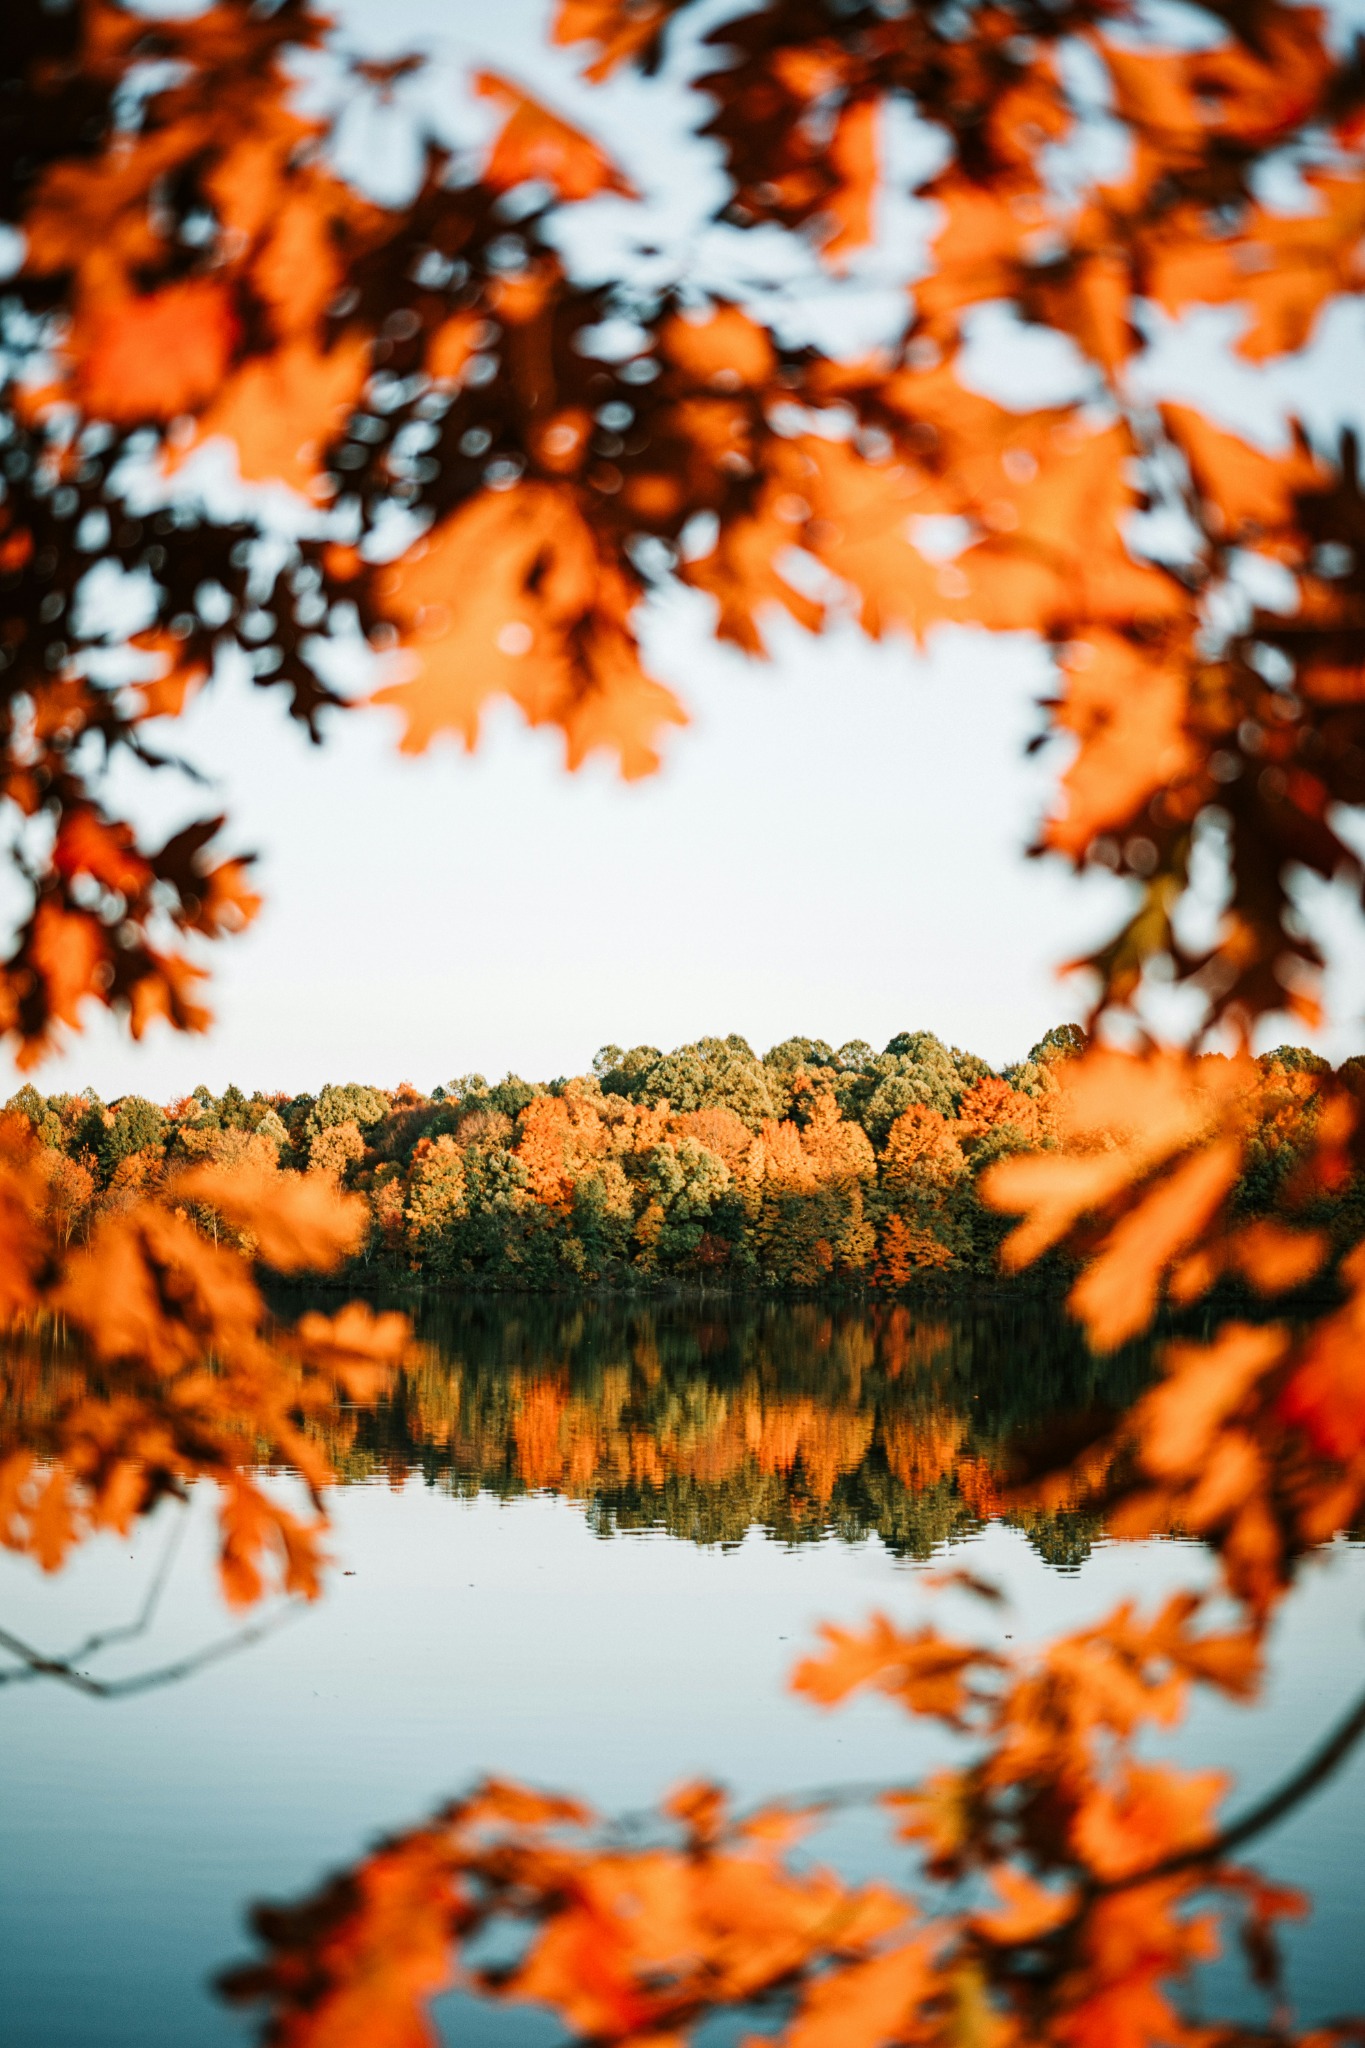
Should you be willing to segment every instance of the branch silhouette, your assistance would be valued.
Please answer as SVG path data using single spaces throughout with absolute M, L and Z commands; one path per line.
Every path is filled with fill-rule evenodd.
M 21 1660 L 20 1666 L 0 1674 L 0 1684 L 47 1677 L 66 1684 L 88 1696 L 105 1699 L 123 1698 L 174 1683 L 260 1642 L 302 1612 L 307 1602 L 293 1599 L 271 1617 L 216 1640 L 172 1662 L 121 1679 L 103 1680 L 77 1669 L 72 1659 L 47 1657 L 5 1629 L 0 1628 L 0 1646 Z
M 278 1612 L 171 1662 L 118 1679 L 103 1679 L 79 1668 L 89 1659 L 114 1644 L 137 1639 L 151 1626 L 184 1539 L 188 1516 L 182 1512 L 175 1520 L 138 1613 L 132 1621 L 92 1633 L 64 1655 L 48 1656 L 4 1627 L 0 1627 L 0 1647 L 19 1660 L 16 1666 L 0 1672 L 0 1687 L 47 1677 L 94 1698 L 112 1699 L 149 1691 L 181 1680 L 266 1638 L 299 1612 L 306 1603 L 295 1599 Z
M 1089 1886 L 1090 1896 L 1106 1896 L 1165 1878 L 1206 1863 L 1217 1862 L 1278 1824 L 1334 1774 L 1365 1735 L 1365 1692 L 1361 1693 L 1334 1729 L 1283 1783 L 1205 1844 L 1195 1844 L 1128 1875 Z

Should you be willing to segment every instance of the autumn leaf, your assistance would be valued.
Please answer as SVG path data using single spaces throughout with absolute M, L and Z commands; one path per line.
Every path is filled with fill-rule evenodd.
M 254 919 L 262 906 L 262 899 L 248 884 L 250 858 L 233 858 L 210 868 L 202 877 L 197 907 L 187 920 L 191 927 L 211 937 L 244 930 Z
M 408 1318 L 394 1311 L 376 1314 L 364 1302 L 353 1302 L 330 1319 L 313 1310 L 299 1318 L 294 1335 L 312 1363 L 334 1373 L 353 1401 L 372 1402 L 391 1384 L 394 1367 L 411 1355 L 412 1339 Z
M 519 87 L 494 72 L 476 72 L 472 82 L 476 92 L 507 110 L 508 118 L 496 138 L 483 175 L 494 190 L 507 190 L 530 181 L 542 181 L 554 188 L 562 201 L 581 201 L 606 190 L 631 199 L 639 196 L 595 141 L 554 114 Z
M 135 684 L 141 720 L 181 716 L 192 699 L 209 679 L 207 663 L 187 657 L 183 645 L 167 633 L 150 630 L 133 637 L 131 644 L 151 655 L 160 657 L 160 672 Z
M 40 976 L 49 1013 L 56 1022 L 78 1025 L 80 1005 L 96 989 L 95 975 L 105 956 L 108 941 L 98 919 L 84 911 L 67 910 L 54 899 L 41 902 L 35 911 L 28 950 L 34 972 Z M 33 1064 L 47 1049 L 46 1040 L 39 1040 L 31 1049 L 22 1048 L 17 1060 L 20 1065 Z
M 1325 304 L 1340 292 L 1358 289 L 1361 281 L 1359 246 L 1365 222 L 1365 187 L 1358 176 L 1310 169 L 1303 175 L 1317 202 L 1312 212 L 1287 216 L 1263 206 L 1248 208 L 1236 237 L 1213 244 L 1190 237 L 1170 240 L 1150 265 L 1151 294 L 1162 307 L 1174 313 L 1193 303 L 1228 303 L 1246 306 L 1250 315 L 1236 345 L 1240 353 L 1256 362 L 1298 350 L 1309 342 Z
M 1166 1348 L 1164 1383 L 1143 1398 L 1133 1417 L 1145 1467 L 1162 1478 L 1192 1477 L 1202 1469 L 1222 1429 L 1250 1389 L 1285 1353 L 1285 1333 L 1277 1326 L 1259 1329 L 1230 1325 L 1210 1347 L 1179 1344 Z
M 1186 672 L 1178 650 L 1140 649 L 1116 634 L 1090 630 L 1072 643 L 1063 665 L 1063 696 L 1056 716 L 1059 727 L 1077 737 L 1077 755 L 1061 777 L 1061 808 L 1045 827 L 1046 844 L 1078 860 L 1100 833 L 1126 829 L 1156 791 L 1192 772 L 1196 759 L 1195 743 L 1186 728 L 1187 695 Z
M 674 315 L 662 326 L 659 345 L 666 358 L 700 384 L 722 391 L 765 387 L 775 370 L 776 358 L 771 338 L 764 328 L 736 305 L 719 305 L 698 316 Z
M 1278 1403 L 1280 1419 L 1305 1431 L 1317 1450 L 1330 1459 L 1354 1459 L 1365 1446 L 1365 1354 L 1360 1339 L 1365 1320 L 1365 1257 L 1358 1246 L 1342 1264 L 1342 1277 L 1351 1289 L 1345 1307 L 1325 1319 L 1310 1333 L 1301 1358 Z
M 991 1882 L 1003 1901 L 999 1908 L 974 1914 L 973 1925 L 989 1941 L 1003 1945 L 1026 1944 L 1058 1927 L 1074 1910 L 1074 1897 L 1049 1891 L 1026 1874 L 1007 1865 L 999 1865 L 990 1872 Z
M 190 1169 L 176 1178 L 176 1192 L 185 1200 L 205 1202 L 238 1227 L 251 1233 L 263 1260 L 280 1272 L 329 1271 L 360 1246 L 366 1231 L 368 1213 L 361 1197 L 342 1194 L 326 1176 L 294 1173 L 264 1173 L 247 1168 L 224 1168 L 210 1165 Z
M 58 829 L 52 857 L 54 869 L 66 880 L 83 873 L 113 892 L 136 896 L 152 878 L 153 868 L 137 850 L 134 835 L 127 825 L 108 823 L 88 808 L 67 810 Z
M 281 1582 L 283 1591 L 313 1600 L 321 1590 L 320 1575 L 323 1562 L 318 1526 L 309 1527 L 253 1487 L 239 1484 L 228 1487 L 220 1512 L 221 1541 L 220 1574 L 224 1595 L 230 1607 L 243 1608 L 254 1604 L 265 1590 L 264 1561 L 277 1552 L 283 1559 Z
M 1024 1212 L 1025 1219 L 1005 1242 L 1001 1256 L 1007 1267 L 1022 1268 L 1083 1224 L 1093 1233 L 1092 1256 L 1070 1297 L 1096 1344 L 1108 1349 L 1150 1321 L 1162 1277 L 1210 1227 L 1233 1188 L 1243 1156 L 1240 1124 L 1249 1074 L 1244 1061 L 1212 1057 L 1194 1060 L 1159 1050 L 1142 1059 L 1100 1047 L 1067 1064 L 1050 1114 L 1063 1149 L 1000 1160 L 980 1180 L 982 1196 L 991 1207 Z M 1111 1213 L 1126 1198 L 1128 1212 Z
M 1073 1831 L 1073 1845 L 1091 1871 L 1108 1881 L 1138 1872 L 1170 1854 L 1188 1848 L 1210 1837 L 1212 1809 L 1228 1790 L 1229 1777 L 1223 1772 L 1178 1772 L 1168 1765 L 1152 1766 L 1130 1764 L 1118 1789 L 1098 1788 L 1077 1816 Z
M 309 339 L 299 339 L 261 356 L 250 356 L 213 390 L 211 401 L 198 416 L 197 437 L 202 441 L 222 436 L 233 444 L 242 479 L 254 482 L 280 481 L 306 494 L 321 471 L 323 450 L 362 393 L 368 362 L 368 345 L 361 336 L 344 337 L 326 352 Z
M 1146 1327 L 1155 1309 L 1161 1280 L 1181 1252 L 1203 1233 L 1234 1187 L 1242 1159 L 1242 1147 L 1236 1139 L 1223 1139 L 1190 1156 L 1118 1222 L 1071 1292 L 1070 1306 L 1086 1327 L 1092 1344 L 1099 1350 L 1111 1350 Z
M 1322 467 L 1305 444 L 1295 441 L 1284 455 L 1269 454 L 1221 428 L 1195 408 L 1168 403 L 1162 406 L 1162 419 L 1189 466 L 1192 481 L 1220 540 L 1254 547 L 1283 549 L 1294 527 L 1295 499 L 1323 481 Z
M 474 748 L 485 703 L 497 693 L 511 697 L 532 725 L 554 722 L 565 732 L 571 767 L 599 747 L 615 752 L 627 779 L 650 773 L 658 763 L 656 736 L 661 724 L 684 722 L 675 698 L 640 669 L 625 618 L 628 600 L 618 577 L 596 556 L 592 535 L 568 489 L 546 484 L 522 484 L 502 494 L 475 501 L 379 579 L 380 599 L 404 630 L 409 652 L 410 679 L 383 686 L 370 701 L 400 709 L 407 722 L 401 750 L 421 753 L 439 733 L 450 731 Z
M 944 1640 L 930 1625 L 911 1635 L 898 1631 L 883 1615 L 874 1615 L 863 1635 L 825 1624 L 821 1631 L 828 1646 L 826 1653 L 803 1660 L 792 1673 L 791 1686 L 826 1706 L 837 1704 L 852 1691 L 868 1684 L 899 1699 L 911 1712 L 929 1714 L 960 1727 L 973 1698 L 966 1679 L 975 1666 L 985 1670 L 997 1662 L 989 1652 Z
M 170 419 L 197 411 L 222 383 L 237 340 L 240 325 L 230 296 L 221 284 L 206 279 L 166 285 L 148 296 L 132 296 L 98 308 L 79 318 L 70 343 L 81 400 L 91 415 L 121 424 Z
M 841 109 L 827 155 L 835 183 L 824 209 L 833 231 L 822 245 L 822 258 L 835 269 L 842 268 L 852 251 L 867 244 L 873 237 L 873 209 L 879 183 L 878 106 L 874 100 L 854 100 Z
M 669 16 L 671 10 L 667 0 L 638 0 L 638 4 L 630 4 L 630 0 L 559 0 L 553 27 L 553 39 L 557 44 L 594 43 L 599 53 L 586 68 L 586 75 L 597 82 L 647 48 Z
M 783 2037 L 785 2048 L 883 2048 L 883 2044 L 903 2038 L 916 2021 L 918 2007 L 932 1995 L 936 1982 L 932 1940 L 922 1939 L 832 1971 L 809 1986 Z
M 204 1032 L 213 1024 L 213 1014 L 195 998 L 197 987 L 207 979 L 207 970 L 182 955 L 172 953 L 158 954 L 147 948 L 139 971 L 129 976 L 126 992 L 129 1030 L 134 1039 L 140 1039 L 154 1022 L 163 1021 L 178 1030 Z

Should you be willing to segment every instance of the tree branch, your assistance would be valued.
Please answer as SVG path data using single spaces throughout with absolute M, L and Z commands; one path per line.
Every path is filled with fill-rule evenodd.
M 264 1639 L 302 1612 L 307 1603 L 296 1599 L 271 1616 L 167 1664 L 121 1679 L 103 1680 L 77 1669 L 72 1658 L 48 1657 L 0 1627 L 0 1647 L 19 1659 L 19 1667 L 0 1673 L 0 1685 L 45 1677 L 52 1678 L 90 1697 L 109 1699 L 125 1697 L 179 1681 Z M 100 1642 L 130 1631 L 113 1631 Z

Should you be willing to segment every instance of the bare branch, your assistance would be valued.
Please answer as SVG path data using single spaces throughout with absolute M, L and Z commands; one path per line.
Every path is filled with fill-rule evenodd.
M 265 1639 L 303 1611 L 308 1602 L 293 1599 L 269 1617 L 164 1665 L 120 1679 L 102 1680 L 76 1668 L 71 1659 L 47 1657 L 6 1630 L 0 1627 L 0 1647 L 19 1659 L 19 1667 L 0 1673 L 0 1685 L 45 1677 L 65 1684 L 90 1697 L 105 1699 L 121 1698 L 172 1684 Z

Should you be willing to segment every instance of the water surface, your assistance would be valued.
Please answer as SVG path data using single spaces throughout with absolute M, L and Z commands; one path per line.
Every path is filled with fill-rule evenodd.
M 720 1775 L 746 1797 L 855 1777 L 907 1778 L 948 1752 L 949 1740 L 874 1699 L 827 1716 L 789 1696 L 784 1677 L 821 1618 L 857 1619 L 870 1609 L 1027 1638 L 1096 1618 L 1126 1592 L 1146 1599 L 1209 1574 L 1202 1552 L 1183 1542 L 1112 1545 L 1084 1515 L 1001 1519 L 997 1476 L 1012 1446 L 1127 1400 L 1147 1367 L 1140 1353 L 1101 1364 L 1047 1310 L 1010 1309 L 949 1317 L 791 1306 L 649 1309 L 490 1303 L 428 1312 L 429 1355 L 379 1411 L 351 1415 L 331 1448 L 347 1479 L 335 1501 L 337 1567 L 322 1603 L 239 1657 L 160 1692 L 105 1704 L 37 1684 L 0 1691 L 0 2004 L 5 2048 L 190 2048 L 243 2040 L 247 2027 L 210 1996 L 210 1973 L 244 1952 L 243 1907 L 251 1897 L 293 1895 L 487 1770 L 581 1792 L 610 1810 L 644 1804 L 684 1774 Z M 1309 1573 L 1277 1624 L 1268 1696 L 1253 1709 L 1203 1703 L 1172 1745 L 1181 1761 L 1236 1769 L 1244 1799 L 1277 1780 L 1361 1684 L 1365 1554 L 1342 1541 Z M 1365 1838 L 1365 1759 L 1356 1757 L 1329 1790 L 1259 1847 L 1260 1865 L 1316 1894 L 1313 1917 L 1289 1937 L 1292 1988 L 1306 2018 L 1365 2006 L 1358 1844 Z M 55 1581 L 10 1558 L 0 1563 L 0 1621 L 51 1648 L 135 1610 L 177 1515 L 169 1505 L 131 1542 L 93 1544 Z M 155 1626 L 108 1667 L 140 1669 L 232 1625 L 211 1596 L 209 1500 L 197 1499 Z M 444 2015 L 451 2040 L 536 2048 L 559 2037 L 546 2015 L 488 2012 L 453 2000 Z M 946 1555 L 1006 1584 L 1014 1605 L 999 1625 L 923 1580 Z M 873 1825 L 851 1818 L 821 1847 L 853 1872 L 905 1870 Z M 1237 1975 L 1219 1969 L 1202 1995 L 1231 1999 Z

